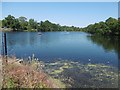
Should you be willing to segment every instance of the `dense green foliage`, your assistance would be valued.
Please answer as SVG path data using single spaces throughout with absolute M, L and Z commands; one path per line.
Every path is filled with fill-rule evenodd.
M 88 25 L 87 27 L 83 28 L 83 31 L 88 32 L 92 34 L 96 34 L 109 35 L 119 35 L 120 33 L 120 28 L 119 30 L 120 23 L 120 19 L 118 20 L 111 17 L 109 18 L 104 22 L 101 22 L 93 24 Z
M 39 31 L 43 32 L 48 31 L 82 31 L 87 32 L 93 34 L 111 35 L 119 35 L 120 33 L 120 28 L 119 30 L 120 24 L 120 17 L 118 20 L 114 18 L 111 17 L 109 18 L 104 22 L 102 21 L 98 23 L 88 25 L 87 27 L 83 28 L 76 27 L 72 26 L 62 26 L 58 24 L 52 23 L 51 22 L 47 20 L 43 22 L 44 21 L 38 22 L 33 19 L 31 19 L 27 20 L 27 18 L 22 16 L 18 18 L 14 18 L 16 17 L 9 15 L 4 19 L 2 21 L 2 27 L 7 28 L 11 28 L 11 30 L 16 31 Z
M 31 19 L 27 20 L 27 18 L 22 16 L 18 18 L 14 18 L 16 17 L 9 15 L 4 19 L 2 21 L 2 27 L 5 28 L 10 28 L 14 31 L 44 31 L 42 32 L 49 31 L 80 31 L 80 28 L 72 26 L 71 27 L 69 26 L 62 26 L 58 24 L 51 23 L 51 22 L 47 20 L 43 22 L 44 21 L 38 22 L 33 19 Z
M 0 19 L 0 27 L 2 27 L 2 21 Z

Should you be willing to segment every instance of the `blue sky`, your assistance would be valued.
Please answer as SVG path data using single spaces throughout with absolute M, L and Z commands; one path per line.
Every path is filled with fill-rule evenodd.
M 3 18 L 10 14 L 18 18 L 18 17 L 23 16 L 27 17 L 28 19 L 33 18 L 37 21 L 43 21 L 48 20 L 52 22 L 57 23 L 61 25 L 76 26 L 83 27 L 93 23 L 101 21 L 105 21 L 107 18 L 112 17 L 117 18 L 118 16 L 118 3 L 116 2 L 73 2 L 75 3 L 71 2 L 33 2 L 35 3 L 31 2 L 2 2 L 2 18 Z

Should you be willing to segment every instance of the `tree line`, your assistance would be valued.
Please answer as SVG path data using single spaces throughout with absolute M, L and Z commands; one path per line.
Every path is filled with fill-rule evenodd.
M 111 17 L 109 18 L 104 22 L 102 21 L 98 23 L 88 25 L 87 27 L 81 29 L 84 31 L 92 34 L 96 34 L 107 35 L 120 35 L 120 17 L 118 20 L 114 18 Z
M 88 26 L 83 28 L 71 26 L 62 26 L 58 24 L 53 23 L 47 20 L 46 21 L 42 21 L 38 22 L 33 19 L 31 19 L 27 20 L 27 18 L 22 16 L 18 18 L 13 17 L 15 16 L 9 15 L 6 17 L 1 21 L 2 23 L 1 27 L 4 28 L 11 28 L 11 31 L 39 31 L 43 32 L 48 31 L 80 31 L 87 32 L 93 34 L 109 35 L 120 35 L 120 17 L 119 19 L 111 18 L 113 17 L 108 18 L 105 22 L 102 21 L 98 23 L 88 25 Z
M 5 17 L 6 18 L 2 20 L 2 28 L 11 28 L 13 32 L 14 31 L 39 31 L 43 32 L 48 31 L 80 31 L 80 28 L 79 27 L 69 26 L 62 26 L 58 24 L 52 23 L 51 22 L 47 20 L 43 22 L 44 21 L 38 22 L 33 19 L 31 19 L 27 20 L 27 18 L 22 16 L 18 18 L 13 17 L 15 16 L 7 15 L 9 16 Z

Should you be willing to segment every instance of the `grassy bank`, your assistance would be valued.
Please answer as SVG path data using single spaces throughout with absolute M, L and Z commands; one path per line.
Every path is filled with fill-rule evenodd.
M 5 88 L 65 88 L 64 84 L 58 80 L 51 77 L 48 74 L 44 73 L 44 72 L 41 67 L 42 67 L 42 63 L 41 63 L 37 61 L 33 60 L 29 63 L 24 62 L 21 60 L 11 57 L 13 58 L 7 58 L 7 63 L 5 62 L 5 58 L 2 59 L 1 57 L 2 61 L 3 59 L 3 71 L 2 69 L 3 78 L 2 87 Z
M 94 64 L 90 63 L 86 64 L 83 64 L 79 62 L 76 62 L 68 60 L 56 60 L 52 62 L 46 62 L 38 61 L 37 59 L 31 58 L 28 60 L 17 59 L 14 57 L 10 58 L 7 58 L 7 64 L 5 61 L 5 57 L 4 59 L 0 58 L 1 61 L 3 61 L 1 65 L 3 67 L 2 70 L 3 79 L 2 86 L 4 88 L 117 88 L 118 86 L 118 71 L 117 67 L 109 66 L 111 65 L 99 64 Z

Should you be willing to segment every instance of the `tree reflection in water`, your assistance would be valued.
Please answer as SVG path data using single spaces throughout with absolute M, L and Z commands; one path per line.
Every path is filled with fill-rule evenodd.
M 120 68 L 120 36 L 98 36 L 100 35 L 96 36 L 98 35 L 94 35 L 92 36 L 88 36 L 88 39 L 91 39 L 92 42 L 101 46 L 107 51 L 109 51 L 113 50 L 117 53 L 118 57 L 118 85 L 119 83 L 118 87 L 120 84 L 120 79 L 119 81 L 120 77 L 120 70 L 119 72 Z

